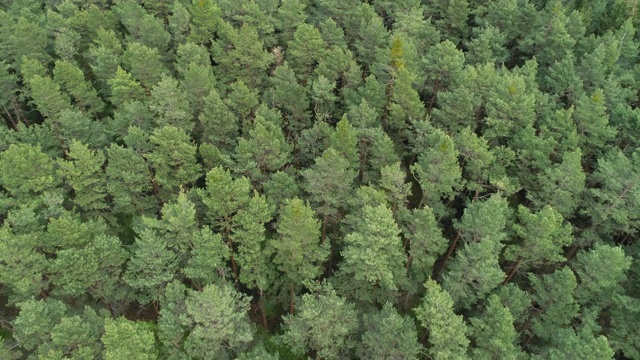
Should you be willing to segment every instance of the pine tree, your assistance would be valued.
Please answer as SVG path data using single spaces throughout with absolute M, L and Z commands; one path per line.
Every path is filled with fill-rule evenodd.
M 563 246 L 567 246 L 571 244 L 573 240 L 572 235 L 572 229 L 570 225 L 565 223 L 561 215 L 550 206 L 546 206 L 537 213 L 533 213 L 522 205 L 518 209 L 518 215 L 519 223 L 514 225 L 514 231 L 521 239 L 520 243 L 506 246 L 504 255 L 505 259 L 513 262 L 508 276 L 505 280 L 507 283 L 518 270 L 522 269 L 526 271 L 545 264 L 552 264 L 561 262 L 565 260 L 562 254 Z
M 222 20 L 220 8 L 212 1 L 206 1 L 192 0 L 190 6 L 187 5 L 190 13 L 191 21 L 189 40 L 199 44 L 205 45 L 212 41 L 215 32 L 219 29 Z
M 331 148 L 324 151 L 322 156 L 316 159 L 314 166 L 309 169 L 302 171 L 301 173 L 306 182 L 305 189 L 310 195 L 310 199 L 315 206 L 317 213 L 323 217 L 323 243 L 325 239 L 327 222 L 338 218 L 341 210 L 344 199 L 348 198 L 352 187 L 353 181 L 356 176 L 355 171 L 350 168 L 348 160 L 341 156 L 338 152 Z
M 62 111 L 71 109 L 72 107 L 70 98 L 66 94 L 62 92 L 60 86 L 49 77 L 42 77 L 39 75 L 35 75 L 28 80 L 31 91 L 31 97 L 39 112 L 46 118 L 54 118 L 60 115 Z
M 472 350 L 473 357 L 479 359 L 493 359 L 500 358 L 513 360 L 521 358 L 523 354 L 516 343 L 518 335 L 513 325 L 514 320 L 510 310 L 500 303 L 500 298 L 496 295 L 491 295 L 486 302 L 486 306 L 480 316 L 471 318 L 470 334 L 476 345 Z
M 141 84 L 132 77 L 132 75 L 118 66 L 115 75 L 107 81 L 111 96 L 110 101 L 114 106 L 118 107 L 129 101 L 140 100 L 145 100 L 145 91 Z
M 626 273 L 632 265 L 631 257 L 625 254 L 622 248 L 604 244 L 597 244 L 591 251 L 581 251 L 577 254 L 575 260 L 569 264 L 579 281 L 576 291 L 576 300 L 583 306 L 590 306 L 605 307 L 613 302 L 617 294 L 622 294 L 623 290 L 620 285 L 628 279 Z
M 248 316 L 249 304 L 250 299 L 244 295 L 238 292 L 228 285 L 212 285 L 207 286 L 200 292 L 191 292 L 185 301 L 185 314 L 181 316 L 182 321 L 187 320 L 191 329 L 184 343 L 186 354 L 193 358 L 227 358 L 238 352 L 243 346 L 253 340 L 253 327 Z
M 166 285 L 174 279 L 178 270 L 178 264 L 176 254 L 169 247 L 168 239 L 158 235 L 151 229 L 146 228 L 139 231 L 135 243 L 136 247 L 127 266 L 127 270 L 124 275 L 124 281 L 136 291 L 136 299 L 142 304 L 147 304 L 152 301 L 156 303 L 164 293 Z
M 424 284 L 426 289 L 426 293 L 420 306 L 414 309 L 416 316 L 422 327 L 428 331 L 428 342 L 430 346 L 427 349 L 428 354 L 434 358 L 443 359 L 465 359 L 469 342 L 467 335 L 468 330 L 464 322 L 463 317 L 454 313 L 453 308 L 453 302 L 448 293 L 444 290 L 434 280 L 430 279 Z
M 362 339 L 362 344 L 358 352 L 361 359 L 395 359 L 399 357 L 406 359 L 417 359 L 422 347 L 417 341 L 418 336 L 416 330 L 413 320 L 399 314 L 390 303 L 386 303 L 381 310 L 370 317 L 365 317 L 363 328 L 366 329 Z
M 609 119 L 604 101 L 604 94 L 602 90 L 597 90 L 590 96 L 584 95 L 577 99 L 576 109 L 573 115 L 577 126 L 579 144 L 580 148 L 584 150 L 584 156 L 587 164 L 596 159 L 602 156 L 606 149 L 606 146 L 612 141 L 616 134 L 616 130 L 607 124 Z
M 419 154 L 416 162 L 410 168 L 412 173 L 418 180 L 423 193 L 421 203 L 434 209 L 439 216 L 443 216 L 444 208 L 441 200 L 450 200 L 459 186 L 459 182 L 462 174 L 458 161 L 458 153 L 450 136 L 438 129 L 428 126 L 433 131 L 424 138 L 424 145 L 415 148 L 414 151 Z
M 149 104 L 149 109 L 156 115 L 156 125 L 160 127 L 170 125 L 180 129 L 188 134 L 192 131 L 194 125 L 188 99 L 175 79 L 163 75 L 160 81 L 153 88 L 151 92 L 151 98 Z
M 308 15 L 305 11 L 307 6 L 306 1 L 294 0 L 282 0 L 275 15 L 276 19 L 274 25 L 280 34 L 280 43 L 288 44 L 293 39 L 295 30 L 301 25 L 305 23 Z
M 146 213 L 155 208 L 154 199 L 148 195 L 152 188 L 152 175 L 148 165 L 143 157 L 136 153 L 133 149 L 112 144 L 107 150 L 107 157 L 108 161 L 106 169 L 107 181 L 107 191 L 111 195 L 113 203 L 113 212 L 117 214 L 134 214 L 141 215 Z
M 574 293 L 577 286 L 576 278 L 573 272 L 567 266 L 550 274 L 544 275 L 530 275 L 529 279 L 534 290 L 531 297 L 537 309 L 534 316 L 530 321 L 532 333 L 524 345 L 528 343 L 532 337 L 536 336 L 542 339 L 549 340 L 555 336 L 557 331 L 570 325 L 574 318 L 578 315 L 579 307 L 574 297 Z
M 349 357 L 350 352 L 354 345 L 354 336 L 359 326 L 358 315 L 354 305 L 343 298 L 338 296 L 335 290 L 327 283 L 312 285 L 313 293 L 306 293 L 300 298 L 296 313 L 287 315 L 284 319 L 284 333 L 281 337 L 281 341 L 290 347 L 296 355 L 302 356 L 311 352 L 316 353 L 319 358 L 326 359 L 338 359 Z
M 255 119 L 253 128 L 249 132 L 249 138 L 239 138 L 235 153 L 236 165 L 236 171 L 249 177 L 255 185 L 259 186 L 267 180 L 269 173 L 273 173 L 284 168 L 290 161 L 291 146 L 286 142 L 281 129 L 275 124 L 259 116 Z
M 340 267 L 341 271 L 348 275 L 349 279 L 357 282 L 350 284 L 353 297 L 360 301 L 374 303 L 382 303 L 394 300 L 398 286 L 404 282 L 406 278 L 405 262 L 406 258 L 402 250 L 402 243 L 399 235 L 400 231 L 393 217 L 391 210 L 386 205 L 380 205 L 373 207 L 365 205 L 354 226 L 354 231 L 344 237 L 345 248 L 341 253 L 344 259 Z
M 272 220 L 272 215 L 274 211 L 274 207 L 266 201 L 265 197 L 255 191 L 245 209 L 239 210 L 233 221 L 233 238 L 237 246 L 237 261 L 240 268 L 239 280 L 248 287 L 258 289 L 261 296 L 261 310 L 263 318 L 263 324 L 267 329 L 266 311 L 263 298 L 265 292 L 275 280 L 275 271 L 271 264 L 272 248 L 267 246 L 267 237 L 265 225 Z
M 244 25 L 238 29 L 234 29 L 231 25 L 225 24 L 222 33 L 222 41 L 218 41 L 213 49 L 214 56 L 219 64 L 219 68 L 218 73 L 224 83 L 230 84 L 236 81 L 241 81 L 252 89 L 261 89 L 261 86 L 265 79 L 265 71 L 270 67 L 274 60 L 273 55 L 265 50 L 264 44 L 255 28 L 249 25 Z
M 421 209 L 415 209 L 403 216 L 403 233 L 405 240 L 405 250 L 408 246 L 409 252 L 409 256 L 407 262 L 407 268 L 412 281 L 422 284 L 428 278 L 432 275 L 436 261 L 447 249 L 447 240 L 443 237 L 442 230 L 439 225 L 432 209 L 428 207 L 424 207 Z
M 102 112 L 104 105 L 97 92 L 93 87 L 91 83 L 87 81 L 81 69 L 71 62 L 59 60 L 55 62 L 54 72 L 54 80 L 65 90 L 70 94 L 76 107 L 92 115 Z
M 161 80 L 163 74 L 169 73 L 165 68 L 162 62 L 161 55 L 157 48 L 151 48 L 137 42 L 130 42 L 123 54 L 123 64 L 126 70 L 129 71 L 133 78 L 141 83 L 146 90 L 148 91 Z
M 236 144 L 236 139 L 239 132 L 239 126 L 238 119 L 235 115 L 222 100 L 219 94 L 216 90 L 212 90 L 203 100 L 203 109 L 198 118 L 201 128 L 201 136 L 202 142 L 210 143 L 218 148 L 225 154 L 230 155 L 235 148 Z
M 183 130 L 171 125 L 166 125 L 163 127 L 156 129 L 149 139 L 152 146 L 151 152 L 145 156 L 154 170 L 153 181 L 162 188 L 161 197 L 166 200 L 172 196 L 179 187 L 189 185 L 197 180 L 201 175 L 201 170 L 200 166 L 196 161 L 196 148 L 191 142 L 190 138 Z
M 304 202 L 297 197 L 285 202 L 280 210 L 280 220 L 277 226 L 277 230 L 279 241 L 271 241 L 270 246 L 274 247 L 275 253 L 273 261 L 286 279 L 285 284 L 290 290 L 290 312 L 293 312 L 296 289 L 306 280 L 311 280 L 321 274 L 322 270 L 321 266 L 329 254 L 329 243 L 320 244 L 321 237 L 320 222 L 315 219 L 315 212 Z
M 91 151 L 87 146 L 76 140 L 69 145 L 69 151 L 68 156 L 71 161 L 58 161 L 61 177 L 65 177 L 67 181 L 74 191 L 74 203 L 78 205 L 85 210 L 92 212 L 104 210 L 107 206 L 106 202 L 107 186 L 106 178 L 102 172 L 102 168 L 105 162 L 106 158 L 104 154 L 100 152 Z
M 265 96 L 271 106 L 279 108 L 283 113 L 287 122 L 288 136 L 293 137 L 301 131 L 309 126 L 309 115 L 308 110 L 310 105 L 310 101 L 307 95 L 307 89 L 298 82 L 296 73 L 289 66 L 287 62 L 273 70 L 273 75 L 270 80 L 272 86 Z
M 307 81 L 314 67 L 320 58 L 322 58 L 326 46 L 319 30 L 311 24 L 300 24 L 297 28 L 293 35 L 293 39 L 287 45 L 286 59 L 291 66 L 291 68 L 300 78 L 303 82 Z
M 105 360 L 113 360 L 125 358 L 134 358 L 142 360 L 152 360 L 157 358 L 155 347 L 155 339 L 153 333 L 149 328 L 145 329 L 145 325 L 141 323 L 128 320 L 125 318 L 121 317 L 114 320 L 108 318 L 105 319 L 104 332 L 100 340 L 104 345 L 105 349 L 103 355 Z
M 590 215 L 593 223 L 593 231 L 605 238 L 609 238 L 618 234 L 634 234 L 640 226 L 640 218 L 637 210 L 640 194 L 640 173 L 637 166 L 640 162 L 640 154 L 636 153 L 627 156 L 619 151 L 613 151 L 606 156 L 598 160 L 596 168 L 591 177 L 598 185 L 589 190 L 588 200 L 591 205 L 585 212 Z

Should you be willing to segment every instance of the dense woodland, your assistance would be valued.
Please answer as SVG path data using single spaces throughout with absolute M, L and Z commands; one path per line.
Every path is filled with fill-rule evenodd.
M 640 359 L 640 15 L 635 0 L 6 0 L 0 2 L 0 349 L 0 359 L 409 359 Z

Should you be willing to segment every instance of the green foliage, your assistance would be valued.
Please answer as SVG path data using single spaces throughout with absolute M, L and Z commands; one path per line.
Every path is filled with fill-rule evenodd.
M 156 124 L 160 127 L 167 125 L 173 126 L 182 130 L 187 134 L 191 132 L 193 126 L 189 102 L 184 92 L 180 89 L 176 80 L 170 77 L 163 76 L 159 82 L 153 88 L 151 92 L 151 97 L 149 105 L 150 110 L 156 115 Z
M 313 294 L 305 294 L 300 298 L 296 313 L 284 316 L 284 333 L 280 340 L 290 347 L 295 354 L 302 355 L 312 352 L 316 353 L 319 358 L 326 359 L 340 359 L 348 356 L 354 345 L 354 336 L 359 327 L 358 314 L 353 304 L 338 296 L 333 288 L 327 283 L 312 285 Z
M 640 174 L 636 165 L 640 160 L 639 154 L 635 153 L 630 156 L 626 156 L 622 152 L 616 151 L 598 160 L 596 169 L 592 176 L 599 186 L 589 190 L 591 206 L 585 211 L 591 216 L 595 231 L 603 236 L 611 236 L 617 233 L 636 233 L 640 220 L 637 215 L 636 208 L 639 204 L 640 188 L 638 178 Z
M 254 122 L 254 126 L 249 132 L 249 138 L 240 138 L 237 145 L 235 155 L 237 169 L 236 171 L 249 177 L 256 184 L 261 184 L 267 179 L 268 175 L 282 169 L 290 160 L 291 146 L 285 140 L 282 130 L 276 124 L 258 116 Z
M 83 209 L 89 211 L 99 211 L 105 209 L 107 205 L 105 199 L 107 191 L 107 183 L 106 178 L 102 172 L 102 166 L 104 165 L 106 158 L 104 154 L 91 151 L 87 146 L 76 140 L 70 144 L 68 156 L 71 161 L 66 162 L 62 161 L 58 162 L 61 174 L 66 179 L 68 184 L 73 188 L 75 196 L 74 202 Z
M 132 149 L 127 147 L 122 147 L 114 144 L 107 149 L 107 156 L 108 162 L 106 170 L 107 180 L 107 189 L 112 198 L 113 204 L 113 209 L 116 214 L 143 214 L 155 207 L 154 200 L 148 195 L 152 188 L 151 177 L 149 166 L 143 157 L 138 154 Z
M 236 140 L 239 129 L 238 119 L 223 101 L 217 91 L 213 90 L 203 99 L 203 110 L 200 115 L 199 119 L 201 126 L 202 141 L 210 143 L 214 145 L 221 150 L 228 154 L 235 148 Z
M 611 303 L 615 295 L 622 292 L 620 285 L 626 278 L 626 273 L 631 266 L 631 258 L 625 254 L 622 248 L 603 244 L 595 245 L 594 250 L 588 251 L 583 251 L 579 252 L 571 266 L 579 281 L 579 284 L 576 290 L 576 298 L 579 303 L 583 305 L 587 305 L 594 302 L 603 307 Z
M 249 309 L 249 298 L 239 293 L 227 285 L 208 285 L 200 292 L 191 292 L 185 301 L 186 315 L 191 326 L 191 330 L 185 342 L 185 350 L 188 355 L 195 358 L 226 358 L 235 353 L 253 339 L 253 329 L 247 313 Z
M 55 163 L 49 156 L 42 152 L 40 147 L 27 144 L 12 144 L 8 149 L 0 154 L 0 167 L 3 171 L 0 174 L 0 185 L 16 198 L 24 197 L 24 200 L 33 200 L 31 197 L 53 189 L 61 182 L 55 171 Z
M 320 244 L 320 221 L 315 219 L 315 213 L 310 206 L 297 197 L 285 201 L 280 210 L 280 220 L 277 227 L 278 241 L 273 240 L 270 244 L 275 249 L 275 255 L 273 261 L 293 286 L 297 286 L 306 280 L 311 280 L 320 275 L 322 263 L 328 258 L 328 243 Z
M 563 246 L 569 246 L 573 241 L 571 225 L 565 223 L 561 215 L 550 206 L 546 206 L 537 213 L 532 213 L 522 205 L 518 209 L 518 215 L 519 223 L 514 225 L 514 231 L 522 239 L 518 244 L 510 245 L 506 247 L 504 255 L 505 259 L 516 262 L 513 268 L 520 268 L 526 270 L 545 264 L 551 264 L 560 262 L 566 260 L 562 254 Z
M 640 357 L 639 316 L 640 144 L 638 3 L 628 0 L 446 0 L 12 0 L 0 4 L 0 358 L 51 359 L 327 359 L 366 358 L 595 359 Z
M 175 190 L 182 186 L 186 186 L 196 181 L 201 175 L 201 169 L 196 160 L 196 148 L 191 142 L 191 140 L 185 131 L 172 125 L 166 125 L 163 127 L 157 128 L 149 138 L 152 147 L 151 152 L 145 156 L 154 170 L 154 180 L 158 185 L 162 187 L 165 193 L 171 193 L 175 194 Z M 162 195 L 165 199 L 170 196 Z
M 426 289 L 426 293 L 420 306 L 414 309 L 417 318 L 423 328 L 427 330 L 429 334 L 428 341 L 430 346 L 427 349 L 427 353 L 434 358 L 449 359 L 462 359 L 466 358 L 466 354 L 469 343 L 467 336 L 467 327 L 464 322 L 462 316 L 455 314 L 453 310 L 453 302 L 449 294 L 438 285 L 434 280 L 428 279 L 424 285 Z
M 361 349 L 358 352 L 360 358 L 381 359 L 394 359 L 400 356 L 404 359 L 417 359 L 422 347 L 416 340 L 417 336 L 415 325 L 412 319 L 399 315 L 390 303 L 386 303 L 382 309 L 377 313 L 370 317 L 365 317 L 363 327 L 366 330 L 363 336 Z
M 42 77 L 39 75 L 34 75 L 29 81 L 29 85 L 31 89 L 31 96 L 39 112 L 45 117 L 50 118 L 54 118 L 60 114 L 63 110 L 67 110 L 72 108 L 70 97 L 63 93 L 62 92 L 60 86 L 49 77 Z
M 134 358 L 142 360 L 152 360 L 157 358 L 155 351 L 155 340 L 154 335 L 151 331 L 147 330 L 143 324 L 131 321 L 121 317 L 115 320 L 105 319 L 104 331 L 101 340 L 105 348 L 103 356 L 105 360 L 112 360 L 126 358 Z
M 251 186 L 248 180 L 244 177 L 233 179 L 230 172 L 220 167 L 215 167 L 206 174 L 206 189 L 199 192 L 203 202 L 207 208 L 209 217 L 216 224 L 229 225 L 226 224 L 232 215 L 245 206 L 249 199 Z
M 262 84 L 265 79 L 264 73 L 274 61 L 273 55 L 266 51 L 263 43 L 260 39 L 257 31 L 254 27 L 245 24 L 241 28 L 236 29 L 225 23 L 222 33 L 222 41 L 217 42 L 213 49 L 214 53 L 220 64 L 219 74 L 224 82 L 229 84 L 237 81 L 241 81 L 252 89 L 258 88 Z
M 556 335 L 555 331 L 565 327 L 570 324 L 574 317 L 578 315 L 579 307 L 573 295 L 577 286 L 576 278 L 573 272 L 568 268 L 563 268 L 547 275 L 530 275 L 529 279 L 534 290 L 532 296 L 532 300 L 537 306 L 538 310 L 533 318 L 531 322 L 531 329 L 534 335 L 547 340 L 551 339 Z
M 345 248 L 341 253 L 344 259 L 340 269 L 351 278 L 356 280 L 357 284 L 352 284 L 353 297 L 361 301 L 375 302 L 382 303 L 393 300 L 397 287 L 405 281 L 406 275 L 406 270 L 404 265 L 406 258 L 402 250 L 402 243 L 399 236 L 400 231 L 394 220 L 391 210 L 385 204 L 374 207 L 366 205 L 361 209 L 361 214 L 356 220 L 353 231 L 344 237 Z
M 256 192 L 249 200 L 245 209 L 240 209 L 234 218 L 234 222 L 232 226 L 234 230 L 233 239 L 237 246 L 237 261 L 241 268 L 240 277 L 240 281 L 247 286 L 257 288 L 262 291 L 267 290 L 274 279 L 274 270 L 270 263 L 271 253 L 273 249 L 267 247 L 266 229 L 265 224 L 271 221 L 274 208 L 266 201 L 265 197 Z
M 416 147 L 415 151 L 419 154 L 417 162 L 410 166 L 411 171 L 418 181 L 422 192 L 422 199 L 421 204 L 427 205 L 431 207 L 441 216 L 443 211 L 442 199 L 451 200 L 458 186 L 462 174 L 458 161 L 458 153 L 454 146 L 453 140 L 446 133 L 441 130 L 432 128 L 429 124 L 425 124 L 432 132 L 426 135 L 424 139 L 418 139 L 420 145 Z
M 302 175 L 306 181 L 305 187 L 306 191 L 310 194 L 310 198 L 318 214 L 324 217 L 325 227 L 327 219 L 336 217 L 338 214 L 344 199 L 348 198 L 352 188 L 353 181 L 356 175 L 355 171 L 350 168 L 349 161 L 332 148 L 325 150 L 321 157 L 316 159 L 314 166 L 302 172 Z
M 144 228 L 139 231 L 135 243 L 135 248 L 128 263 L 127 269 L 124 275 L 124 280 L 136 293 L 136 297 L 139 302 L 144 304 L 154 301 L 158 301 L 164 292 L 165 285 L 174 279 L 178 268 L 178 260 L 176 255 L 169 247 L 169 239 L 159 235 L 149 228 Z
M 287 50 L 287 59 L 291 65 L 292 70 L 304 80 L 306 80 L 314 66 L 323 55 L 325 47 L 324 41 L 319 30 L 312 25 L 308 24 L 300 24 L 297 28 L 293 35 L 293 39 L 289 42 Z
M 130 72 L 132 77 L 141 83 L 145 89 L 150 89 L 160 81 L 163 73 L 167 73 L 167 72 L 162 63 L 161 56 L 157 48 L 153 47 L 149 47 L 137 42 L 130 42 L 123 54 L 123 64 L 126 70 Z
M 500 303 L 500 298 L 496 295 L 492 295 L 487 299 L 487 304 L 481 316 L 472 318 L 471 323 L 470 333 L 476 344 L 476 346 L 472 351 L 474 358 L 481 359 L 493 359 L 497 358 L 514 359 L 518 359 L 523 355 L 516 343 L 517 337 L 517 333 L 513 325 L 514 319 L 509 309 Z

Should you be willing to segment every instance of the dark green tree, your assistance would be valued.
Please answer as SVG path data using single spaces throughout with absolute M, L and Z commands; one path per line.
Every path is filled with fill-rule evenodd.
M 196 181 L 202 174 L 201 167 L 196 161 L 196 148 L 192 143 L 190 137 L 181 129 L 168 124 L 163 127 L 156 129 L 149 139 L 152 146 L 151 151 L 145 156 L 153 169 L 153 181 L 162 189 L 161 198 L 166 199 L 170 199 L 179 187 L 189 185 Z
M 323 217 L 323 243 L 326 236 L 326 226 L 330 220 L 336 220 L 340 214 L 344 199 L 348 198 L 352 189 L 353 180 L 356 176 L 356 172 L 350 168 L 348 160 L 343 157 L 333 148 L 329 148 L 323 153 L 321 157 L 317 158 L 313 167 L 303 171 L 301 173 L 306 182 L 305 189 L 310 195 L 310 198 L 315 207 L 316 212 Z
M 277 226 L 278 241 L 271 241 L 270 244 L 275 250 L 274 262 L 283 274 L 285 285 L 290 290 L 290 312 L 293 313 L 296 290 L 304 282 L 315 278 L 322 273 L 322 265 L 329 255 L 329 243 L 320 243 L 321 237 L 320 222 L 315 219 L 315 212 L 302 200 L 296 197 L 285 202 L 280 210 L 279 222 Z
M 513 324 L 514 320 L 512 315 L 508 308 L 501 304 L 500 299 L 497 295 L 491 295 L 486 302 L 486 306 L 480 316 L 471 318 L 470 335 L 476 345 L 471 349 L 473 358 L 482 359 L 494 359 L 498 358 L 511 359 L 519 359 L 524 355 L 516 343 L 518 336 Z
M 429 346 L 426 351 L 430 356 L 440 359 L 463 359 L 467 358 L 467 350 L 470 342 L 467 336 L 468 329 L 461 315 L 456 315 L 453 310 L 453 301 L 447 292 L 441 288 L 439 284 L 432 279 L 428 279 L 425 283 L 426 292 L 421 305 L 414 309 L 416 316 L 422 327 L 428 331 L 428 340 Z
M 105 360 L 114 360 L 124 358 L 134 358 L 142 360 L 152 360 L 157 358 L 157 354 L 155 348 L 155 340 L 153 332 L 142 323 L 131 321 L 121 317 L 114 320 L 109 319 L 105 319 L 104 333 L 100 339 L 104 346 L 103 356 Z
M 194 125 L 189 101 L 185 93 L 179 86 L 178 82 L 171 77 L 163 75 L 161 79 L 151 90 L 151 97 L 149 103 L 149 107 L 156 117 L 156 125 L 159 127 L 170 125 L 180 129 L 188 134 L 192 131 Z
M 230 84 L 236 81 L 241 81 L 252 89 L 261 89 L 261 86 L 265 79 L 265 71 L 270 67 L 274 60 L 274 56 L 265 50 L 265 47 L 259 36 L 258 32 L 254 27 L 245 24 L 241 28 L 237 29 L 228 24 L 225 24 L 221 33 L 222 40 L 218 41 L 213 48 L 214 57 L 219 64 L 217 73 L 223 82 Z
M 399 236 L 400 231 L 393 217 L 391 210 L 386 205 L 379 205 L 375 207 L 364 205 L 354 225 L 354 231 L 346 235 L 344 239 L 345 247 L 341 254 L 344 259 L 340 266 L 341 271 L 349 278 L 357 282 L 350 284 L 352 296 L 359 301 L 375 303 L 383 303 L 394 300 L 399 285 L 406 281 L 406 270 L 405 265 L 406 257 L 402 249 L 402 242 Z
M 107 180 L 102 171 L 106 158 L 104 154 L 100 152 L 91 151 L 87 146 L 78 141 L 74 140 L 69 146 L 68 158 L 72 161 L 57 161 L 60 168 L 60 175 L 64 178 L 74 191 L 74 203 L 86 211 L 93 212 L 104 210 L 107 206 L 106 202 L 107 186 Z
M 359 327 L 358 314 L 354 305 L 338 295 L 330 284 L 322 283 L 311 286 L 313 292 L 302 295 L 299 301 L 295 314 L 290 314 L 284 317 L 284 333 L 280 339 L 293 350 L 294 354 L 302 356 L 313 352 L 321 359 L 339 359 L 348 357 L 355 344 L 354 336 Z
M 550 265 L 564 261 L 563 247 L 571 244 L 573 240 L 571 226 L 565 222 L 562 216 L 550 206 L 546 206 L 537 213 L 533 213 L 521 204 L 518 210 L 518 223 L 513 226 L 516 235 L 521 239 L 517 242 L 507 246 L 504 253 L 504 258 L 512 262 L 508 277 L 504 280 L 508 282 L 517 271 L 521 269 L 527 271 L 543 265 Z
M 422 347 L 417 341 L 417 333 L 413 319 L 398 314 L 391 303 L 386 303 L 381 310 L 370 317 L 364 317 L 364 321 L 363 328 L 366 329 L 362 337 L 362 344 L 358 352 L 360 358 L 381 359 L 395 359 L 399 357 L 406 359 L 417 359 Z

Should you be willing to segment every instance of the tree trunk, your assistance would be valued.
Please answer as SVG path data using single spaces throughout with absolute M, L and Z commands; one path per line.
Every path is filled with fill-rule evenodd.
M 266 311 L 264 303 L 264 294 L 262 290 L 260 290 L 260 299 L 259 303 L 261 311 L 262 320 L 265 330 L 269 331 L 268 321 L 267 320 Z
M 518 270 L 520 266 L 521 260 L 519 260 L 515 262 L 511 268 L 510 272 L 502 283 L 504 285 L 508 284 L 512 278 Z
M 395 74 L 393 72 L 392 74 L 389 85 L 387 89 L 386 100 L 387 101 L 386 105 L 384 109 L 383 120 L 383 125 L 385 130 L 388 130 L 388 126 L 389 108 L 390 105 L 392 100 L 394 87 L 395 78 Z
M 322 244 L 326 243 L 325 242 L 326 236 L 326 226 L 328 219 L 329 218 L 325 215 L 323 219 L 322 236 Z
M 420 339 L 420 343 L 424 344 L 424 343 L 426 340 L 428 336 L 429 332 L 428 330 L 425 330 Z
M 231 261 L 234 274 L 235 286 L 237 291 L 241 290 L 239 288 L 239 277 L 237 268 L 237 264 L 235 260 L 234 249 L 233 242 L 231 238 L 229 236 L 228 240 L 228 244 L 231 254 Z
M 457 243 L 459 240 L 460 236 L 460 232 L 457 232 L 457 233 L 452 242 L 444 258 L 439 270 L 439 274 L 440 272 L 441 274 L 448 260 L 456 247 Z
M 430 100 L 428 111 L 430 112 L 432 109 L 435 103 L 440 86 L 440 79 L 435 80 L 434 91 Z
M 294 312 L 295 292 L 295 285 L 292 283 L 290 286 L 290 305 L 289 310 L 290 314 L 293 314 Z

